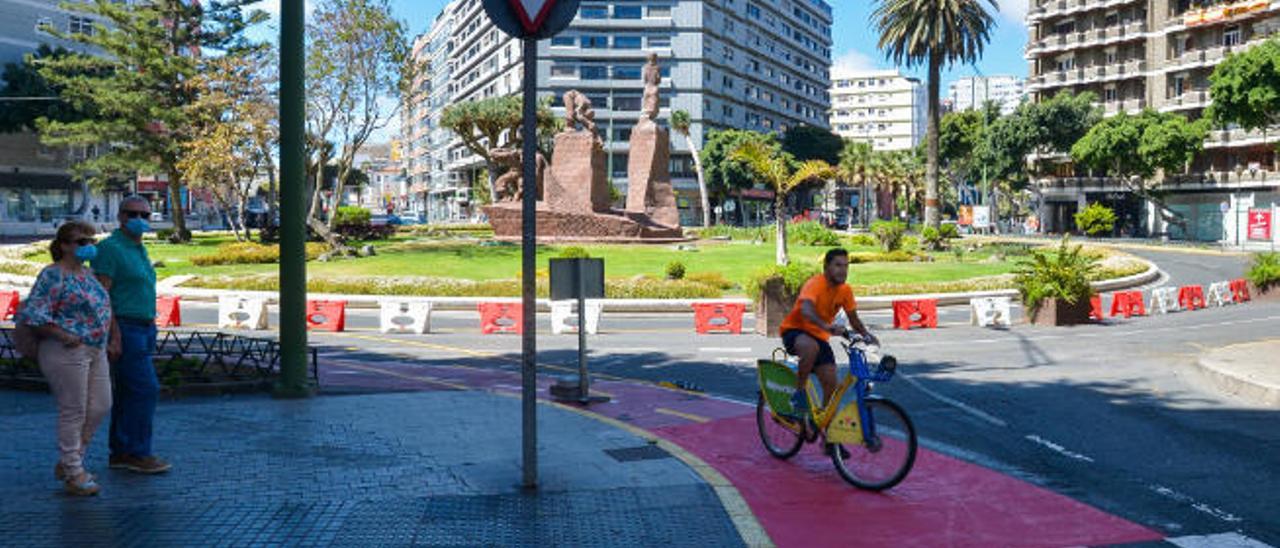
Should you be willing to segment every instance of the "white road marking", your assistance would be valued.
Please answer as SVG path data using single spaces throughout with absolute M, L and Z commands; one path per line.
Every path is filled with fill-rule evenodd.
M 1094 459 L 1085 455 L 1068 450 L 1059 444 L 1053 442 L 1034 434 L 1029 434 L 1024 438 L 1069 458 L 1091 463 L 1095 462 Z
M 717 363 L 740 367 L 749 367 L 754 368 L 756 363 L 755 358 L 715 358 L 713 361 Z
M 1236 523 L 1243 521 L 1243 519 L 1228 512 L 1198 501 L 1187 495 L 1166 487 L 1158 485 L 1151 485 L 1150 489 L 1156 493 L 1182 503 L 1189 504 L 1193 509 L 1209 515 L 1226 522 Z
M 1008 426 L 1007 422 L 999 418 L 962 402 L 946 396 L 932 390 L 924 386 L 910 376 L 903 375 L 901 378 L 911 385 L 927 395 L 941 402 L 954 407 L 963 411 L 993 425 L 1004 428 Z
M 1185 332 L 1190 328 L 1186 324 L 1166 327 L 1126 330 L 1120 329 L 1091 333 L 1075 333 L 1067 335 L 1049 335 L 1019 339 L 1008 338 L 996 339 L 969 339 L 949 341 L 940 341 L 934 340 L 918 343 L 894 343 L 893 348 L 911 348 L 948 346 L 960 344 L 968 345 L 973 344 L 988 344 L 1004 342 L 1035 342 L 1066 339 L 1075 340 L 1079 339 L 1136 335 L 1140 334 L 1166 332 Z M 1220 327 L 1243 324 L 1268 323 L 1280 319 L 1280 315 L 1272 315 L 1267 317 L 1196 324 L 1194 328 L 1215 327 Z
M 1184 548 L 1273 548 L 1269 545 L 1235 532 L 1208 535 L 1176 537 L 1177 538 L 1166 538 L 1165 542 Z

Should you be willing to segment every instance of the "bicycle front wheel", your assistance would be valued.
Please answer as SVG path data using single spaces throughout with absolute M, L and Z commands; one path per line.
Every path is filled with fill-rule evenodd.
M 792 430 L 778 421 L 770 410 L 764 396 L 759 394 L 756 412 L 758 430 L 762 441 L 767 451 L 776 458 L 785 460 L 795 455 L 800 449 L 804 441 L 800 434 Z
M 917 439 L 913 424 L 903 409 L 895 403 L 886 399 L 875 398 L 865 400 L 875 434 L 858 445 L 849 444 L 840 446 L 845 450 L 832 450 L 832 459 L 836 469 L 845 480 L 858 488 L 879 491 L 893 487 L 905 478 L 913 466 L 917 451 Z

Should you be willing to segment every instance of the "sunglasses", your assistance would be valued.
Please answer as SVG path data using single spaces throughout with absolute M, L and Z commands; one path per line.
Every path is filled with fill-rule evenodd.
M 150 216 L 150 212 L 144 211 L 131 211 L 125 210 L 120 213 L 127 218 L 146 218 Z

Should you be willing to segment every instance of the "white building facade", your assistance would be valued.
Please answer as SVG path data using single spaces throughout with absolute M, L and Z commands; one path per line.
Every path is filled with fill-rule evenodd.
M 875 150 L 908 150 L 914 148 L 923 140 L 926 126 L 926 101 L 924 87 L 918 79 L 904 76 L 895 69 L 834 74 L 831 92 L 830 126 L 832 130 L 843 137 L 871 144 Z
M 991 76 L 971 76 L 959 78 L 951 83 L 948 88 L 947 100 L 954 111 L 960 111 L 977 109 L 989 102 L 996 104 L 1003 115 L 1012 114 L 1026 97 L 1024 78 L 1008 75 L 995 75 Z
M 700 147 L 709 129 L 736 128 L 780 132 L 800 124 L 828 127 L 831 9 L 823 0 L 726 0 L 717 3 L 698 0 L 610 0 L 582 2 L 578 16 L 564 33 L 539 45 L 539 96 L 552 97 L 553 110 L 560 116 L 562 95 L 574 88 L 592 100 L 597 125 L 609 156 L 609 179 L 625 196 L 630 132 L 639 118 L 642 93 L 641 69 L 649 52 L 657 54 L 663 77 L 659 122 L 665 124 L 674 110 L 686 110 L 692 119 L 690 134 Z M 407 146 L 414 161 L 410 184 L 428 181 L 430 218 L 455 221 L 479 216 L 466 197 L 473 180 L 482 176 L 483 163 L 438 122 L 441 111 L 449 104 L 519 93 L 522 78 L 520 45 L 491 26 L 478 0 L 455 0 L 446 6 L 416 50 L 420 63 L 429 59 L 429 82 L 423 84 L 409 109 L 425 128 Z M 701 219 L 694 166 L 685 138 L 673 134 L 670 166 L 683 224 L 695 224 Z M 426 157 L 430 163 L 425 171 L 418 162 Z

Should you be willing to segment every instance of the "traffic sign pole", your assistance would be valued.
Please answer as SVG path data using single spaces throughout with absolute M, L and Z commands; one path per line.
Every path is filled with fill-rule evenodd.
M 523 486 L 527 489 L 537 489 L 536 372 L 536 212 L 537 96 L 537 40 L 533 38 L 523 38 L 523 86 L 522 177 L 523 185 L 522 208 L 522 301 L 523 305 L 522 374 Z

